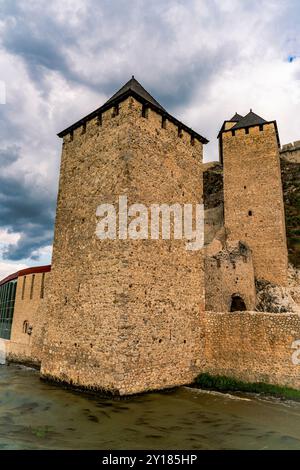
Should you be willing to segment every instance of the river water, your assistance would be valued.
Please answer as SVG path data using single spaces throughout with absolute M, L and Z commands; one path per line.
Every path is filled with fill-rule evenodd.
M 206 392 L 195 389 L 184 387 L 171 392 L 146 394 L 128 399 L 116 400 L 85 395 L 66 390 L 40 381 L 38 373 L 32 369 L 13 365 L 0 367 L 0 449 L 205 449 L 300 449 L 300 403 L 248 395 L 237 396 Z

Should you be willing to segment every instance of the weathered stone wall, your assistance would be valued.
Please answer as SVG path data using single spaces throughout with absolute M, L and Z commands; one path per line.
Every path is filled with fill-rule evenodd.
M 286 144 L 281 147 L 280 152 L 280 157 L 290 162 L 299 163 L 300 163 L 300 141 L 294 141 L 296 142 Z
M 204 234 L 205 244 L 208 244 L 212 242 L 222 228 L 224 223 L 224 211 L 223 204 L 209 209 L 205 209 L 204 214 L 205 225 L 204 226 Z
M 186 251 L 184 240 L 100 240 L 96 238 L 96 207 L 102 203 L 117 203 L 118 195 L 128 195 L 128 203 L 200 203 L 202 193 L 202 144 L 196 140 L 192 146 L 190 135 L 184 132 L 179 137 L 177 128 L 168 121 L 163 129 L 160 116 L 150 109 L 147 118 L 142 118 L 142 105 L 132 98 L 120 103 L 118 116 L 112 117 L 112 108 L 102 115 L 102 126 L 94 119 L 87 123 L 85 133 L 83 128 L 75 130 L 72 141 L 69 135 L 64 139 L 51 278 L 46 299 L 48 321 L 41 371 L 42 376 L 84 387 L 96 388 L 122 394 L 127 394 L 188 383 L 197 375 L 196 358 L 200 357 L 203 343 L 198 325 L 200 316 L 204 309 L 204 280 L 202 251 Z
M 42 283 L 46 283 L 49 273 L 38 273 L 18 277 L 14 312 L 11 335 L 11 338 L 7 346 L 7 357 L 8 361 L 12 361 L 39 364 L 41 359 L 41 349 L 37 349 L 33 352 L 32 345 L 34 340 L 38 341 L 41 333 L 39 325 L 39 314 L 41 307 L 44 302 Z
M 222 249 L 214 253 L 210 253 L 209 248 L 207 250 L 208 255 L 205 258 L 205 307 L 207 311 L 216 311 L 229 312 L 230 310 L 233 296 L 237 295 L 243 299 L 247 310 L 254 310 L 256 302 L 255 282 L 253 264 L 251 252 L 245 245 L 238 243 L 226 246 Z
M 274 124 L 269 122 L 260 129 L 260 126 L 250 127 L 247 134 L 245 129 L 238 129 L 232 136 L 232 131 L 222 132 L 223 144 L 224 176 L 224 200 L 225 224 L 229 234 L 229 240 L 239 240 L 246 243 L 252 250 L 255 272 L 255 276 L 278 284 L 285 285 L 287 281 L 287 251 L 282 190 L 278 146 Z
M 205 365 L 203 362 L 203 371 L 215 375 L 223 375 L 250 382 L 262 382 L 289 386 L 300 390 L 300 365 L 294 365 L 292 361 L 292 354 L 297 351 L 292 346 L 293 342 L 300 339 L 300 316 L 296 314 L 277 314 L 249 312 L 221 313 L 207 312 L 202 317 L 202 330 L 205 337 Z

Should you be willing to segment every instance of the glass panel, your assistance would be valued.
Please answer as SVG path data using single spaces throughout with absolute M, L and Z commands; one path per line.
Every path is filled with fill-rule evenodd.
M 11 330 L 14 310 L 17 280 L 16 279 L 5 284 L 0 286 L 0 338 L 6 339 L 10 339 L 11 334 Z

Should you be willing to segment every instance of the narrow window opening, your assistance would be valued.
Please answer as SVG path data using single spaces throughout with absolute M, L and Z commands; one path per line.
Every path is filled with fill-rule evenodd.
M 41 285 L 40 298 L 42 299 L 44 298 L 45 282 L 45 273 L 43 273 L 42 276 Z
M 70 141 L 73 141 L 74 137 L 74 133 L 72 130 L 70 133 Z
M 245 131 L 246 134 L 249 134 L 249 128 L 246 128 Z
M 27 320 L 26 319 L 23 323 L 23 333 L 27 334 L 28 330 L 29 324 Z
M 165 129 L 166 129 L 166 125 L 167 121 L 166 117 L 162 116 L 162 128 Z
M 191 136 L 191 145 L 194 146 L 195 144 L 195 140 L 194 136 Z
M 81 134 L 85 134 L 86 132 L 86 123 L 85 122 L 82 126 L 82 129 Z
M 263 124 L 259 125 L 259 130 L 262 131 L 263 131 Z
M 248 212 L 248 216 L 252 216 L 253 214 L 252 210 L 249 210 Z
M 30 299 L 31 301 L 33 297 L 34 287 L 35 275 L 33 273 L 31 281 L 30 295 Z
M 22 290 L 22 300 L 24 300 L 25 293 L 26 281 L 26 277 L 25 275 L 23 279 Z
M 235 130 L 232 130 L 231 132 L 232 136 L 235 136 Z
M 183 137 L 183 133 L 182 128 L 178 127 L 178 137 L 181 138 Z
M 113 110 L 112 117 L 115 117 L 119 115 L 119 104 L 118 104 L 114 106 Z
M 142 117 L 148 119 L 149 108 L 145 105 L 143 105 L 142 108 Z

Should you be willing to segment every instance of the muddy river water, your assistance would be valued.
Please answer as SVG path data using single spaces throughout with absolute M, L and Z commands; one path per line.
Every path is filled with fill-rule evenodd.
M 300 449 L 300 403 L 250 395 L 241 395 L 237 396 L 206 392 L 186 387 L 163 393 L 152 393 L 120 400 L 84 395 L 60 388 L 41 381 L 36 371 L 18 366 L 0 366 L 0 449 Z

